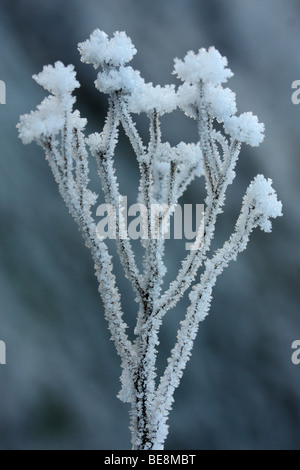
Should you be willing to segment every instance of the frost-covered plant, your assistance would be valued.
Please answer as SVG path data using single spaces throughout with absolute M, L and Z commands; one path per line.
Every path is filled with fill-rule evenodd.
M 132 449 L 162 449 L 168 432 L 167 419 L 172 406 L 174 391 L 178 386 L 190 355 L 199 324 L 208 314 L 212 297 L 212 291 L 219 273 L 246 248 L 251 231 L 258 226 L 267 233 L 271 231 L 270 219 L 281 215 L 282 208 L 270 181 L 259 175 L 251 182 L 244 197 L 240 214 L 233 233 L 220 249 L 208 257 L 218 215 L 222 212 L 227 188 L 235 177 L 235 169 L 242 142 L 256 147 L 262 142 L 264 127 L 252 113 L 237 114 L 235 94 L 223 85 L 232 75 L 225 58 L 214 48 L 200 49 L 198 53 L 188 52 L 183 60 L 175 59 L 174 72 L 184 83 L 176 90 L 173 84 L 162 87 L 145 82 L 138 71 L 127 65 L 137 51 L 124 32 L 116 32 L 110 40 L 104 32 L 97 29 L 88 40 L 79 44 L 81 60 L 100 69 L 95 84 L 100 92 L 108 94 L 109 108 L 102 132 L 93 134 L 86 138 L 84 132 L 86 122 L 73 107 L 75 100 L 72 94 L 79 85 L 72 65 L 65 66 L 60 62 L 44 67 L 43 71 L 32 77 L 51 94 L 34 111 L 21 117 L 18 126 L 20 137 L 25 144 L 35 140 L 43 148 L 66 205 L 81 230 L 87 246 L 91 250 L 109 329 L 122 362 L 122 388 L 118 398 L 131 404 Z M 144 247 L 143 272 L 139 271 L 130 239 L 121 236 L 122 216 L 116 209 L 116 239 L 119 255 L 127 277 L 135 290 L 138 310 L 134 342 L 128 338 L 111 257 L 105 242 L 97 233 L 97 227 L 91 211 L 98 197 L 89 189 L 88 149 L 96 159 L 106 202 L 117 208 L 121 196 L 114 168 L 115 152 L 120 125 L 125 131 L 136 156 L 140 171 L 139 200 L 148 209 L 147 223 L 150 231 L 151 204 L 158 203 L 173 207 L 194 177 L 204 177 L 207 194 L 202 228 L 198 228 L 194 249 L 187 254 L 176 277 L 166 290 L 162 292 L 164 274 L 166 270 L 163 260 L 165 241 L 163 237 L 151 238 L 142 241 Z M 190 304 L 178 331 L 176 343 L 170 354 L 165 371 L 156 384 L 156 360 L 159 330 L 164 316 L 180 299 L 190 287 Z M 175 148 L 161 139 L 160 117 L 178 107 L 196 121 L 200 141 L 194 144 L 179 143 Z M 132 116 L 135 113 L 146 113 L 149 119 L 150 137 L 148 145 L 143 143 Z M 201 264 L 203 268 L 201 276 L 196 279 Z

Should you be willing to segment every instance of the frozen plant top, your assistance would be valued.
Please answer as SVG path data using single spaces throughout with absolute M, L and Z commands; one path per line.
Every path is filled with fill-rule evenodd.
M 95 68 L 101 67 L 95 82 L 96 88 L 101 92 L 112 96 L 116 93 L 122 94 L 126 102 L 128 111 L 132 113 L 145 113 L 150 116 L 154 113 L 161 115 L 172 112 L 178 107 L 184 111 L 187 116 L 197 119 L 201 110 L 205 106 L 210 119 L 214 119 L 223 124 L 225 132 L 231 139 L 254 146 L 258 146 L 264 138 L 264 125 L 258 122 L 257 117 L 249 112 L 237 116 L 236 95 L 228 88 L 222 86 L 233 74 L 227 66 L 227 60 L 212 46 L 208 50 L 201 48 L 196 55 L 192 50 L 187 53 L 183 60 L 175 59 L 174 72 L 184 83 L 176 90 L 174 85 L 155 86 L 151 83 L 146 83 L 140 72 L 125 64 L 133 58 L 136 50 L 130 38 L 123 32 L 115 32 L 111 39 L 102 31 L 96 29 L 86 41 L 79 43 L 78 47 L 82 62 L 93 64 Z M 22 119 L 23 128 L 19 126 L 21 136 L 26 143 L 42 135 L 46 136 L 55 135 L 60 128 L 61 119 L 64 113 L 71 110 L 75 100 L 71 93 L 79 86 L 73 65 L 64 66 L 61 62 L 56 62 L 54 66 L 49 65 L 44 67 L 42 72 L 32 77 L 56 98 L 43 101 L 34 114 L 26 115 L 29 121 Z M 56 109 L 58 118 L 57 122 L 50 117 Z
M 93 64 L 96 69 L 100 66 L 107 65 L 115 66 L 115 67 L 123 65 L 131 60 L 137 51 L 133 45 L 131 39 L 123 32 L 115 32 L 112 39 L 108 39 L 107 34 L 97 28 L 91 35 L 89 39 L 77 45 L 80 52 L 82 62 L 89 64 Z
M 58 97 L 62 99 L 67 95 L 72 93 L 75 89 L 80 87 L 80 85 L 76 78 L 76 73 L 73 65 L 68 65 L 66 68 L 61 61 L 57 61 L 54 66 L 48 65 L 49 66 L 44 66 L 42 72 L 36 75 L 33 75 L 34 80 L 46 90 Z
M 244 200 L 244 206 L 253 207 L 253 212 L 258 218 L 258 224 L 263 231 L 271 232 L 271 225 L 270 218 L 275 218 L 282 215 L 282 203 L 278 201 L 276 193 L 272 186 L 272 179 L 267 179 L 262 175 L 257 175 L 248 188 Z
M 235 95 L 229 88 L 221 87 L 234 74 L 227 66 L 227 58 L 222 56 L 213 46 L 208 49 L 201 48 L 196 55 L 192 50 L 187 53 L 183 60 L 175 59 L 174 72 L 184 83 L 176 94 L 174 86 L 154 86 L 150 83 L 145 83 L 139 72 L 124 64 L 131 60 L 136 52 L 131 40 L 124 32 L 115 32 L 113 38 L 109 39 L 105 33 L 97 29 L 91 35 L 89 39 L 78 45 L 82 62 L 93 64 L 95 68 L 102 67 L 102 72 L 99 72 L 95 85 L 100 92 L 110 94 L 119 91 L 127 95 L 127 102 L 131 113 L 145 113 L 150 114 L 155 110 L 160 115 L 171 112 L 178 106 L 190 117 L 197 118 L 197 113 L 195 106 L 199 101 L 201 92 L 203 102 L 208 106 L 211 116 L 224 125 L 226 132 L 235 139 L 253 146 L 258 146 L 263 140 L 264 125 L 258 122 L 257 118 L 249 113 L 239 117 L 235 116 L 237 111 Z
M 57 61 L 54 66 L 50 65 L 44 66 L 43 70 L 38 74 L 33 76 L 34 80 L 46 90 L 52 94 L 47 97 L 38 105 L 36 110 L 22 116 L 18 125 L 20 137 L 24 143 L 29 143 L 35 140 L 38 142 L 42 139 L 48 138 L 58 133 L 63 127 L 66 113 L 71 113 L 75 98 L 71 95 L 75 89 L 80 87 L 79 83 L 76 79 L 76 75 L 73 65 L 64 66 L 61 62 Z M 70 116 L 73 120 L 77 118 L 78 127 L 83 128 L 87 120 L 79 118 L 79 112 L 75 112 Z
M 174 72 L 181 80 L 195 85 L 201 81 L 205 82 L 209 82 L 213 84 L 219 84 L 227 82 L 227 80 L 233 76 L 232 71 L 226 67 L 228 62 L 226 57 L 222 57 L 220 53 L 212 46 L 208 50 L 201 48 L 196 55 L 192 50 L 188 52 L 183 60 L 175 59 Z
M 252 146 L 257 146 L 263 141 L 264 135 L 264 125 L 258 122 L 258 118 L 251 113 L 245 113 L 239 116 L 235 116 L 237 111 L 235 94 L 228 88 L 223 88 L 222 84 L 234 75 L 227 65 L 227 59 L 220 54 L 213 46 L 207 50 L 201 48 L 197 54 L 191 51 L 188 52 L 183 60 L 175 59 L 174 72 L 184 83 L 178 90 L 178 105 L 188 116 L 197 119 L 200 100 L 207 106 L 210 115 L 216 119 L 219 123 L 224 123 L 224 129 L 231 137 L 240 142 L 246 143 Z
M 265 124 L 259 123 L 257 116 L 253 115 L 252 112 L 242 113 L 240 116 L 232 116 L 224 120 L 224 127 L 226 132 L 233 137 L 238 141 L 247 143 L 252 146 L 259 146 L 263 139 L 264 125 Z

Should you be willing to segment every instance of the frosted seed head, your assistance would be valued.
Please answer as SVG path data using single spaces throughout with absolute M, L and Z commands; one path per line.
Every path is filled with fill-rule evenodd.
M 189 166 L 199 165 L 199 169 L 198 169 L 201 174 L 203 174 L 202 155 L 201 149 L 199 144 L 195 144 L 193 143 L 187 144 L 183 142 L 180 142 L 176 147 L 178 153 L 178 157 L 181 163 L 185 164 Z
M 240 142 L 243 142 L 251 146 L 255 147 L 260 145 L 264 138 L 264 124 L 259 122 L 257 116 L 253 115 L 252 112 L 247 112 L 237 116 L 232 116 L 225 120 L 224 125 L 225 132 L 227 132 L 231 137 Z
M 123 32 L 115 32 L 113 38 L 109 40 L 107 34 L 97 28 L 90 36 L 88 40 L 78 44 L 78 48 L 81 55 L 81 61 L 88 64 L 93 64 L 96 70 L 99 66 L 110 65 L 117 67 L 125 64 L 130 61 L 137 52 L 130 38 Z
M 70 123 L 71 128 L 76 129 L 80 131 L 83 131 L 85 128 L 87 124 L 87 119 L 85 118 L 81 118 L 80 116 L 80 112 L 77 110 L 75 110 L 69 115 Z
M 17 127 L 19 131 L 19 136 L 25 145 L 34 141 L 40 142 L 42 138 L 54 136 L 63 129 L 65 119 L 64 114 L 59 101 L 55 96 L 49 96 L 43 100 L 41 104 L 37 106 L 37 110 L 21 116 L 20 121 Z
M 64 66 L 62 62 L 59 61 L 54 64 L 54 66 L 50 65 L 44 66 L 42 72 L 36 75 L 33 75 L 33 79 L 40 85 L 45 89 L 54 95 L 61 98 L 66 94 L 71 94 L 75 89 L 80 87 L 79 83 L 76 79 L 76 73 L 73 65 Z
M 282 215 L 282 203 L 277 199 L 277 195 L 272 186 L 272 179 L 267 179 L 262 175 L 257 175 L 248 188 L 244 200 L 244 204 L 249 207 L 255 207 L 252 209 L 260 218 L 258 224 L 263 231 L 270 232 L 271 230 L 271 223 L 269 218 L 275 218 Z
M 92 155 L 96 155 L 99 151 L 102 152 L 106 150 L 103 147 L 103 138 L 101 134 L 97 132 L 91 134 L 86 138 L 86 142 L 88 145 L 92 154 Z
M 216 118 L 219 123 L 223 122 L 229 118 L 237 112 L 236 101 L 236 95 L 232 90 L 228 88 L 224 88 L 220 85 L 212 85 L 211 83 L 207 83 L 204 89 L 204 101 L 208 106 L 209 113 L 212 117 Z
M 218 84 L 225 83 L 233 74 L 229 68 L 227 68 L 227 58 L 222 56 L 214 47 L 210 47 L 208 50 L 201 48 L 196 55 L 193 51 L 189 51 L 186 55 L 183 60 L 175 59 L 174 64 L 174 73 L 183 81 L 193 84 L 197 84 L 201 82 L 210 82 L 213 84 Z
M 125 67 L 122 66 L 118 69 L 111 69 L 108 71 L 98 73 L 97 79 L 95 83 L 96 88 L 101 92 L 108 94 L 112 94 L 116 91 L 122 90 L 123 93 L 131 93 L 138 87 L 142 85 L 144 81 L 140 75 L 140 73 L 129 66 Z
M 141 83 L 134 90 L 130 97 L 128 99 L 128 105 L 131 112 L 136 113 L 144 112 L 151 115 L 155 110 L 160 115 L 172 112 L 177 106 L 177 96 L 174 85 L 167 85 L 163 87 L 159 86 L 153 86 L 152 83 Z
M 84 202 L 86 206 L 90 207 L 95 205 L 98 199 L 98 195 L 92 191 L 88 189 L 85 190 L 84 198 Z
M 194 118 L 192 119 L 197 119 L 197 110 L 199 102 L 200 96 L 199 90 L 197 86 L 185 83 L 179 87 L 177 93 L 177 99 L 179 108 L 189 117 Z
M 117 66 L 122 65 L 131 61 L 133 57 L 137 52 L 137 51 L 133 44 L 131 40 L 126 34 L 125 32 L 118 32 L 118 31 L 114 33 L 114 37 L 110 40 L 111 52 L 110 63 Z
M 89 64 L 93 64 L 96 69 L 104 62 L 107 55 L 108 49 L 109 40 L 107 34 L 97 28 L 90 36 L 90 38 L 85 41 L 78 44 L 78 49 L 81 55 L 81 62 Z

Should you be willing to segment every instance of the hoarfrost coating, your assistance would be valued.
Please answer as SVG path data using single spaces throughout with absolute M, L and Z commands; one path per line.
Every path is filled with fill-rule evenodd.
M 79 86 L 73 65 L 64 66 L 61 62 L 46 66 L 34 79 L 51 93 L 34 111 L 21 117 L 18 126 L 20 137 L 25 144 L 35 140 L 43 149 L 64 200 L 81 231 L 93 258 L 108 326 L 121 360 L 122 369 L 120 399 L 131 404 L 132 449 L 163 449 L 168 432 L 167 422 L 174 394 L 190 356 L 200 323 L 209 312 L 214 284 L 224 268 L 246 248 L 251 233 L 256 226 L 267 232 L 271 231 L 271 219 L 282 215 L 282 208 L 270 181 L 260 174 L 250 183 L 242 202 L 241 211 L 232 234 L 222 247 L 210 254 L 218 214 L 223 212 L 227 189 L 235 177 L 235 168 L 243 142 L 253 146 L 260 145 L 264 136 L 264 125 L 250 112 L 237 116 L 236 96 L 230 89 L 223 86 L 233 74 L 227 66 L 227 60 L 215 48 L 201 49 L 196 53 L 189 51 L 183 60 L 175 59 L 174 72 L 184 83 L 176 90 L 174 85 L 154 86 L 143 79 L 140 72 L 126 65 L 137 51 L 124 32 L 116 32 L 111 39 L 99 29 L 91 34 L 90 38 L 78 46 L 82 61 L 100 68 L 95 83 L 98 90 L 108 94 L 108 111 L 102 131 L 86 136 L 84 132 L 86 122 L 77 110 L 73 111 L 75 99 L 71 93 Z M 160 224 L 169 215 L 188 186 L 195 177 L 203 178 L 206 190 L 206 207 L 202 223 L 197 233 L 193 250 L 186 255 L 175 278 L 163 292 L 163 279 L 167 268 L 164 263 L 165 238 L 161 237 L 141 240 L 144 250 L 142 270 L 138 267 L 130 240 L 121 233 L 124 223 L 122 211 L 116 211 L 116 241 L 125 276 L 129 279 L 136 294 L 137 316 L 134 341 L 129 341 L 111 256 L 104 240 L 98 237 L 96 224 L 92 212 L 98 196 L 89 189 L 88 152 L 96 158 L 106 202 L 116 209 L 121 196 L 114 164 L 120 126 L 125 131 L 138 161 L 140 176 L 137 201 L 147 208 L 147 229 L 151 230 L 151 207 L 162 203 L 169 209 L 160 216 Z M 189 289 L 190 304 L 178 330 L 176 342 L 170 354 L 165 371 L 156 384 L 156 361 L 159 331 L 164 316 Z M 196 121 L 199 141 L 191 143 L 181 142 L 174 146 L 162 141 L 160 116 L 178 107 Z M 132 115 L 143 112 L 148 116 L 150 136 L 148 143 L 143 142 Z

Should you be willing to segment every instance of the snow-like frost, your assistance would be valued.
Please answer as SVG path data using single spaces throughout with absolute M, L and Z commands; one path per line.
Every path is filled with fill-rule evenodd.
M 235 139 L 238 141 L 243 142 L 251 146 L 255 147 L 260 145 L 264 138 L 264 124 L 259 122 L 257 116 L 253 115 L 252 112 L 247 112 L 237 116 L 232 116 L 225 120 L 224 125 L 225 131 Z
M 207 83 L 204 90 L 204 101 L 207 103 L 210 115 L 216 118 L 219 123 L 223 122 L 229 118 L 237 112 L 235 97 L 235 93 L 228 88 L 224 88 L 220 85 L 212 85 L 211 83 Z
M 97 28 L 91 35 L 89 39 L 83 42 L 78 44 L 78 48 L 81 55 L 81 61 L 88 64 L 93 64 L 96 69 L 101 65 L 121 66 L 130 61 L 137 52 L 130 38 L 123 32 L 115 32 L 112 39 L 108 39 L 107 34 Z
M 80 112 L 77 110 L 75 110 L 75 111 L 69 114 L 69 116 L 70 126 L 77 129 L 78 130 L 83 131 L 85 128 L 87 124 L 87 119 L 80 116 Z
M 108 113 L 102 130 L 85 137 L 86 120 L 73 107 L 75 100 L 72 93 L 79 86 L 72 64 L 66 67 L 60 62 L 47 66 L 33 79 L 51 93 L 32 113 L 21 116 L 18 126 L 20 139 L 26 144 L 34 140 L 42 146 L 65 203 L 80 229 L 93 258 L 108 327 L 121 360 L 122 369 L 120 399 L 131 404 L 131 428 L 133 449 L 162 449 L 168 433 L 167 420 L 174 401 L 174 392 L 178 386 L 191 353 L 200 323 L 209 313 L 215 282 L 226 266 L 246 248 L 251 233 L 257 226 L 266 231 L 271 231 L 271 219 L 282 215 L 282 205 L 277 199 L 271 180 L 259 175 L 250 183 L 242 202 L 241 210 L 232 234 L 219 250 L 210 253 L 218 215 L 223 212 L 227 189 L 235 177 L 235 168 L 243 141 L 255 147 L 262 142 L 264 127 L 252 113 L 237 115 L 235 95 L 230 89 L 221 87 L 232 75 L 225 58 L 214 48 L 199 50 L 198 54 L 189 51 L 183 60 L 175 59 L 175 74 L 185 82 L 176 91 L 174 85 L 156 86 L 145 82 L 138 71 L 125 65 L 136 54 L 136 49 L 125 33 L 116 32 L 111 39 L 97 28 L 88 40 L 78 45 L 82 61 L 102 68 L 95 82 L 98 90 L 109 95 Z M 152 228 L 150 216 L 146 217 L 147 229 L 159 233 L 158 220 L 165 229 L 178 201 L 194 177 L 203 177 L 207 194 L 204 216 L 191 251 L 186 255 L 176 276 L 167 289 L 163 292 L 165 241 L 163 237 L 149 238 L 141 241 L 145 251 L 142 268 L 138 267 L 130 240 L 123 236 L 124 213 L 117 211 L 121 198 L 114 162 L 121 125 L 127 135 L 138 162 L 140 173 L 138 199 L 152 216 L 153 205 L 159 203 L 162 210 Z M 106 202 L 116 209 L 115 221 L 116 243 L 125 275 L 132 284 L 138 305 L 135 341 L 129 341 L 112 261 L 106 242 L 98 233 L 91 209 L 98 197 L 89 188 L 88 148 L 96 159 Z M 164 315 L 175 306 L 188 289 L 190 304 L 178 330 L 176 341 L 168 359 L 166 368 L 157 384 L 156 377 L 156 360 L 159 343 L 159 332 Z M 199 141 L 191 144 L 181 142 L 174 146 L 162 140 L 160 119 L 163 114 L 174 110 L 177 106 L 196 121 Z M 149 143 L 144 145 L 132 115 L 145 112 L 149 119 Z M 223 124 L 222 130 L 216 128 L 216 121 Z M 202 265 L 202 275 L 197 276 Z
M 131 95 L 128 99 L 128 106 L 130 111 L 134 113 L 141 113 L 143 112 L 147 114 L 153 113 L 154 109 L 159 115 L 172 112 L 177 106 L 177 96 L 174 85 L 167 85 L 164 87 L 158 86 L 153 86 L 152 83 L 140 83 L 133 91 Z
M 260 217 L 259 222 L 261 229 L 267 232 L 271 232 L 271 223 L 269 219 L 278 217 L 282 215 L 282 203 L 277 199 L 277 195 L 272 186 L 272 179 L 267 179 L 262 175 L 258 174 L 249 186 L 244 199 L 244 204 L 247 206 L 253 207 L 253 211 Z
M 179 162 L 185 165 L 196 165 L 198 171 L 197 176 L 202 176 L 204 173 L 201 148 L 199 144 L 192 143 L 188 144 L 181 142 L 175 146 L 178 152 L 178 156 Z
M 200 90 L 196 85 L 192 85 L 188 83 L 185 83 L 179 87 L 177 92 L 178 96 L 178 105 L 181 110 L 184 111 L 187 116 L 192 118 L 197 119 L 197 110 L 200 103 Z
M 90 149 L 92 154 L 96 154 L 97 152 L 102 150 L 102 146 L 101 145 L 102 141 L 101 134 L 97 132 L 94 133 L 89 135 L 87 139 L 86 137 L 86 142 Z
M 140 75 L 140 73 L 129 66 L 122 66 L 117 69 L 113 68 L 103 72 L 99 73 L 95 82 L 96 87 L 101 93 L 111 94 L 117 91 L 121 91 L 124 93 L 131 93 L 135 91 L 137 87 L 143 85 L 144 81 Z
M 42 72 L 38 73 L 40 74 L 33 75 L 33 79 L 46 90 L 53 94 L 57 96 L 62 97 L 67 93 L 72 93 L 74 89 L 79 87 L 80 85 L 76 78 L 76 73 L 73 65 L 64 66 L 63 62 L 57 61 L 54 66 L 50 65 L 44 66 Z
M 182 61 L 176 57 L 174 65 L 174 73 L 183 81 L 193 84 L 198 84 L 200 81 L 205 82 L 210 82 L 213 84 L 220 84 L 225 82 L 234 75 L 228 67 L 227 69 L 227 58 L 222 56 L 213 46 L 208 49 L 200 48 L 197 55 L 193 51 L 189 51 Z
M 24 144 L 30 143 L 33 141 L 39 141 L 41 138 L 46 137 L 54 136 L 63 129 L 65 118 L 64 111 L 58 98 L 54 96 L 49 96 L 44 99 L 41 104 L 37 106 L 37 110 L 25 115 L 21 116 L 18 126 L 19 132 L 19 136 Z

